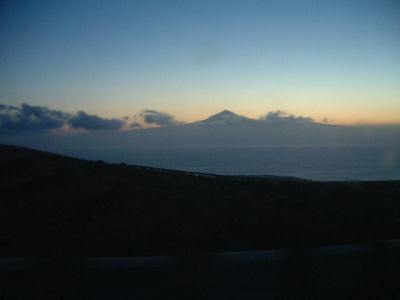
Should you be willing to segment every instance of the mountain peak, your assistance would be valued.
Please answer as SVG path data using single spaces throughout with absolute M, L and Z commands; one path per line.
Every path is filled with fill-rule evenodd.
M 236 114 L 229 110 L 226 109 L 217 114 L 215 115 L 236 115 Z
M 234 113 L 231 111 L 225 109 L 225 110 L 222 111 L 209 117 L 207 120 L 213 119 L 217 119 L 227 117 L 240 117 L 239 115 Z
M 228 124 L 239 123 L 245 120 L 249 119 L 245 117 L 237 114 L 225 109 L 225 110 L 222 111 L 216 114 L 211 116 L 202 122 L 216 124 Z

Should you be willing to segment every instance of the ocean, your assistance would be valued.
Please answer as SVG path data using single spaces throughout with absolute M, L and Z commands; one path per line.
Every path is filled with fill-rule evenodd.
M 113 163 L 122 163 L 188 171 L 226 175 L 263 175 L 292 176 L 307 179 L 324 181 L 361 180 L 400 180 L 400 148 L 371 147 L 363 146 L 305 146 L 303 147 L 191 147 L 170 148 L 110 147 L 75 149 L 57 149 L 55 152 L 75 157 L 93 160 L 101 160 Z

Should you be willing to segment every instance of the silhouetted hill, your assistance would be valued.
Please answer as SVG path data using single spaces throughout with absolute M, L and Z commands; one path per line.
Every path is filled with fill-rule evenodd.
M 209 251 L 248 250 L 373 241 L 400 237 L 400 182 L 318 182 L 269 177 L 247 177 L 219 176 L 193 173 L 81 160 L 13 146 L 0 146 L 0 231 L 1 243 L 0 254 L 4 256 L 91 255 L 115 256 L 195 253 Z

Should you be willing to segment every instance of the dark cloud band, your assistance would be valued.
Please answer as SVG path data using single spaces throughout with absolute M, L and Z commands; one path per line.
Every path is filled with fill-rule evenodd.
M 50 130 L 63 128 L 64 126 L 68 126 L 72 128 L 90 130 L 119 130 L 127 124 L 127 120 L 121 119 L 108 119 L 102 118 L 96 115 L 90 115 L 83 111 L 81 111 L 75 114 L 71 114 L 41 106 L 33 106 L 25 103 L 18 107 L 15 106 L 0 104 L 0 134 L 21 133 L 31 133 L 42 132 Z
M 166 126 L 177 125 L 182 124 L 182 122 L 177 121 L 172 115 L 154 110 L 143 110 L 143 111 L 139 113 L 139 115 L 143 120 L 145 124 L 162 126 Z
M 49 108 L 38 106 L 32 106 L 28 104 L 23 104 L 19 107 L 0 104 L 0 132 L 6 133 L 9 132 L 14 132 L 18 133 L 23 132 L 39 132 L 63 127 L 66 121 L 71 116 L 68 114 L 60 111 L 48 109 Z
M 91 130 L 117 130 L 122 128 L 125 124 L 126 120 L 116 119 L 105 119 L 95 115 L 89 115 L 83 111 L 79 111 L 78 113 L 68 120 L 68 124 L 73 128 L 77 128 Z
M 175 119 L 172 115 L 154 110 L 144 110 L 137 115 L 141 119 L 141 123 L 134 120 L 130 120 L 128 116 L 120 119 L 107 119 L 96 115 L 92 115 L 82 111 L 72 114 L 50 109 L 42 106 L 33 106 L 25 103 L 20 106 L 15 106 L 0 104 L 0 134 L 42 132 L 67 127 L 75 129 L 94 130 L 119 130 L 123 128 L 134 129 L 138 129 L 142 128 L 142 123 L 147 125 L 168 126 L 182 124 Z

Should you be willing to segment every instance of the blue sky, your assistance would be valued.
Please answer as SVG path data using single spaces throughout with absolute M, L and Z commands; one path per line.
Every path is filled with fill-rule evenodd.
M 400 123 L 400 1 L 252 1 L 243 1 L 2 1 L 0 14 L 0 103 L 18 105 L 23 102 L 71 112 L 81 110 L 111 118 L 135 114 L 142 109 L 155 109 L 167 112 L 184 121 L 200 119 L 226 108 L 255 118 L 269 111 L 279 109 L 319 119 L 326 117 L 337 123 Z

